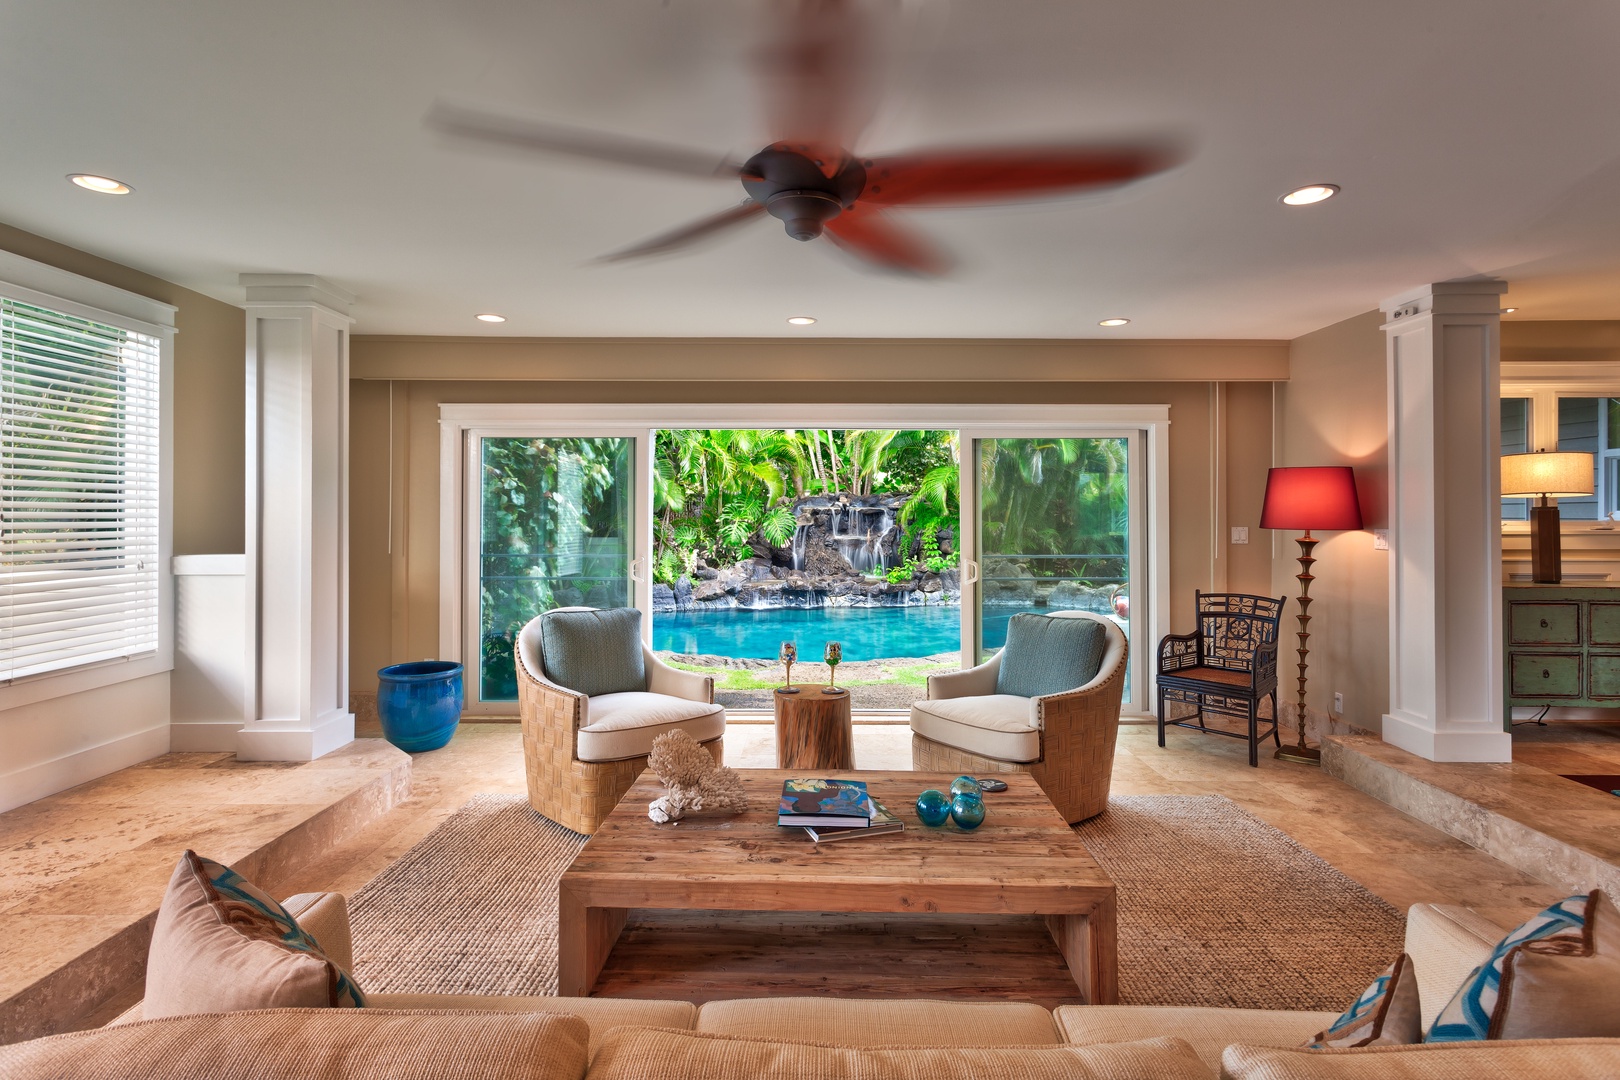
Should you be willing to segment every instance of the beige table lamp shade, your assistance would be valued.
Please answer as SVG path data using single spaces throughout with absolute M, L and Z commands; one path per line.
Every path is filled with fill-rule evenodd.
M 1538 452 L 1506 455 L 1501 458 L 1501 493 L 1503 497 L 1524 496 L 1575 497 L 1592 495 L 1594 491 L 1594 455 L 1586 452 Z

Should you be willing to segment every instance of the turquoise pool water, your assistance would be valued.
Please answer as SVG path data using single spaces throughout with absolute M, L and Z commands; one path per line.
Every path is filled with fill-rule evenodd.
M 960 651 L 960 609 L 952 605 L 890 608 L 838 608 L 757 610 L 737 610 L 653 615 L 653 649 L 686 654 L 707 654 L 746 658 L 776 658 L 782 641 L 794 641 L 802 661 L 820 660 L 826 641 L 840 641 L 845 662 L 898 657 L 920 657 Z M 1007 621 L 1019 609 L 1001 608 L 986 614 L 984 626 L 985 648 L 998 649 L 1005 643 Z

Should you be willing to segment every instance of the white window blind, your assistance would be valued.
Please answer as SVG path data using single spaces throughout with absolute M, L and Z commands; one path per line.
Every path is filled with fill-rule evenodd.
M 0 297 L 0 681 L 154 652 L 159 647 L 160 439 L 160 342 L 156 337 Z

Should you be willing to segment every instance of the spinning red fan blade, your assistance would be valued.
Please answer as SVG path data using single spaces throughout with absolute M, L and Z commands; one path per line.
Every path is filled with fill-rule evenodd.
M 858 205 L 826 223 L 825 233 L 835 244 L 866 262 L 882 268 L 923 276 L 938 276 L 949 268 L 949 260 L 921 235 L 898 224 L 881 210 Z
M 781 36 L 760 51 L 758 68 L 767 103 L 766 110 L 773 138 L 782 146 L 806 154 L 831 177 L 870 119 L 874 108 L 870 67 L 873 27 L 854 4 L 841 0 L 800 0 L 792 13 L 783 22 Z
M 720 154 L 560 125 L 549 124 L 488 112 L 441 101 L 433 104 L 424 121 L 444 133 L 489 144 L 558 153 L 691 176 L 728 178 L 737 176 L 741 165 Z
M 763 213 L 765 208 L 757 202 L 746 200 L 737 206 L 679 229 L 658 236 L 639 244 L 601 257 L 603 261 L 614 261 L 669 252 L 691 244 L 705 237 L 743 223 Z
M 1054 146 L 1050 147 L 992 148 L 928 152 L 871 159 L 867 165 L 867 184 L 860 201 L 875 205 L 972 205 L 1117 185 L 1157 172 L 1174 163 L 1175 155 L 1165 147 Z

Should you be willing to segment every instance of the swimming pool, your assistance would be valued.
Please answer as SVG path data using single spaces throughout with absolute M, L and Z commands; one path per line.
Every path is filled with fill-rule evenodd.
M 802 661 L 820 660 L 826 641 L 840 641 L 845 662 L 898 657 L 920 657 L 960 651 L 959 607 L 939 605 L 889 608 L 742 609 L 653 615 L 653 647 L 656 651 L 771 659 L 777 657 L 782 641 L 794 641 Z M 1008 620 L 1022 608 L 994 608 L 984 618 L 985 648 L 996 649 L 1004 645 Z

